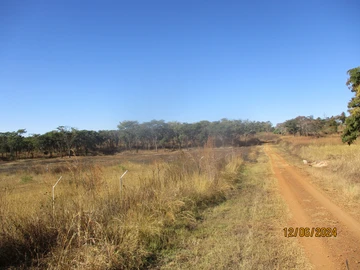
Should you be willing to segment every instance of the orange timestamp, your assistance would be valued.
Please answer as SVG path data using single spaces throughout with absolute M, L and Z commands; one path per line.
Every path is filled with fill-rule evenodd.
M 332 228 L 320 227 L 311 227 L 313 228 L 305 227 L 286 227 L 282 230 L 284 231 L 284 236 L 289 238 L 290 237 L 337 237 L 337 229 L 336 227 Z

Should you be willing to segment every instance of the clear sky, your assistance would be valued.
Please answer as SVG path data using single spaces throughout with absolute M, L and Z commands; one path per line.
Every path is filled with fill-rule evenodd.
M 275 124 L 299 115 L 321 117 L 335 115 L 347 110 L 347 104 L 353 94 L 346 88 L 347 70 L 360 65 L 360 4 L 359 0 L 249 1 L 146 0 L 140 1 L 92 1 L 40 0 L 34 1 L 0 0 L 0 103 L 1 113 L 0 132 L 26 128 L 29 133 L 44 133 L 62 125 L 91 130 L 116 129 L 119 122 L 125 120 L 149 121 L 153 119 L 163 119 L 167 121 L 194 122 L 202 120 L 216 121 L 222 118 L 264 121 L 268 120 Z

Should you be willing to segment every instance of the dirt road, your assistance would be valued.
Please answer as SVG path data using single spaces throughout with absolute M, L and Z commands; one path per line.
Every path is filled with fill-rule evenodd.
M 311 179 L 303 173 L 296 167 L 292 166 L 280 155 L 275 151 L 271 145 L 265 145 L 265 152 L 270 159 L 273 172 L 278 181 L 280 192 L 290 209 L 292 218 L 289 224 L 284 224 L 284 227 L 289 227 L 298 228 L 303 227 L 316 228 L 328 227 L 337 229 L 337 236 L 325 237 L 315 237 L 315 233 L 310 237 L 299 237 L 299 230 L 296 237 L 288 237 L 289 241 L 299 241 L 304 248 L 305 252 L 316 269 L 347 269 L 346 260 L 348 260 L 349 269 L 360 269 L 360 223 L 338 206 L 320 190 L 311 184 Z

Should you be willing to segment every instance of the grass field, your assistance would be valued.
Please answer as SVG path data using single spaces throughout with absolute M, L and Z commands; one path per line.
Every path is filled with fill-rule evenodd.
M 138 155 L 135 161 L 129 162 L 126 157 L 99 164 L 82 159 L 73 158 L 44 170 L 44 164 L 23 167 L 1 173 L 0 190 L 0 266 L 4 268 L 63 269 L 121 269 L 146 268 L 156 263 L 158 254 L 163 250 L 171 249 L 176 245 L 179 233 L 193 229 L 201 216 L 201 212 L 208 207 L 224 201 L 229 191 L 233 188 L 236 172 L 243 162 L 242 157 L 247 150 L 226 148 L 222 149 L 213 149 L 210 142 L 204 149 L 168 154 L 166 159 L 157 155 L 149 155 L 145 158 L 146 162 Z M 55 200 L 52 201 L 51 188 L 61 175 L 61 180 L 55 189 Z M 124 176 L 122 189 L 120 191 L 119 178 L 127 169 L 128 173 Z
M 211 140 L 206 147 L 189 151 L 125 153 L 115 156 L 27 160 L 2 164 L 0 175 L 0 269 L 13 269 L 175 269 L 307 269 L 311 267 L 295 242 L 285 241 L 280 232 L 290 215 L 279 194 L 276 181 L 272 175 L 268 159 L 260 146 L 229 148 L 213 148 Z M 344 146 L 338 137 L 317 138 L 303 137 L 282 137 L 276 149 L 285 153 L 292 162 L 315 177 L 316 184 L 344 205 L 353 206 L 360 202 L 359 145 Z M 303 159 L 310 161 L 326 160 L 329 166 L 322 168 L 314 168 L 302 164 Z M 55 188 L 55 201 L 52 200 L 52 187 L 61 175 L 62 179 Z M 276 142 L 278 138 L 269 137 L 261 140 Z M 119 178 L 126 171 L 121 188 Z M 356 211 L 357 207 L 348 207 Z
M 283 236 L 283 228 L 289 219 L 289 211 L 279 194 L 277 181 L 272 174 L 269 159 L 265 154 L 262 145 L 252 148 L 246 159 L 245 164 L 238 173 L 234 189 L 226 202 L 209 209 L 204 213 L 203 221 L 194 231 L 183 234 L 179 249 L 169 254 L 164 254 L 159 269 L 313 269 L 295 239 L 291 241 Z

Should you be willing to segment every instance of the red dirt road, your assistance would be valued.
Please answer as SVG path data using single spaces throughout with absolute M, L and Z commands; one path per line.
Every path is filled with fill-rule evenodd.
M 283 227 L 307 227 L 311 228 L 316 227 L 337 228 L 337 237 L 315 237 L 315 233 L 312 237 L 298 237 L 287 238 L 291 241 L 299 241 L 304 248 L 306 254 L 316 269 L 347 269 L 346 262 L 348 259 L 349 269 L 360 269 L 360 223 L 338 206 L 320 190 L 310 183 L 309 175 L 307 176 L 297 168 L 291 165 L 280 155 L 273 150 L 272 146 L 266 144 L 265 152 L 270 159 L 271 164 L 274 175 L 278 179 L 278 183 L 281 194 L 288 205 L 292 216 L 290 222 Z

